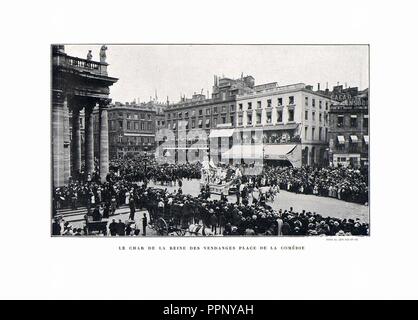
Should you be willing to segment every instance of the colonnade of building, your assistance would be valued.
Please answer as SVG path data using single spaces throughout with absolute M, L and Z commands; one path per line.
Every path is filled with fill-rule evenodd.
M 104 182 L 109 171 L 109 156 L 108 113 L 108 105 L 111 99 L 80 98 L 68 97 L 60 90 L 53 90 L 52 121 L 52 150 L 53 172 L 53 182 L 54 188 L 68 184 L 70 177 L 79 177 L 82 172 L 82 164 L 80 122 L 80 111 L 84 109 L 85 118 L 84 141 L 84 157 L 85 163 L 83 172 L 84 178 L 88 180 L 92 178 L 92 174 L 95 170 L 94 147 L 94 123 L 93 110 L 97 105 L 99 108 L 99 131 L 100 136 L 99 143 L 99 166 L 100 180 Z M 70 140 L 70 124 L 72 128 Z M 70 111 L 71 113 L 71 124 L 70 121 Z

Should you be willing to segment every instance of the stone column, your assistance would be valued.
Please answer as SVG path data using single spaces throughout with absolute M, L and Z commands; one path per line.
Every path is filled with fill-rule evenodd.
M 64 185 L 64 127 L 63 123 L 64 107 L 64 95 L 62 90 L 53 90 L 52 95 L 52 120 L 51 118 L 52 126 L 52 157 L 53 183 L 54 187 L 59 187 Z
M 94 123 L 93 110 L 94 106 L 86 106 L 85 109 L 85 176 L 92 173 L 94 170 Z
M 108 120 L 108 106 L 106 102 L 100 104 L 99 114 L 100 120 L 100 131 L 99 135 L 100 143 L 99 153 L 100 161 L 100 179 L 102 183 L 106 181 L 106 177 L 109 172 L 109 143 Z
M 64 101 L 63 116 L 63 130 L 64 142 L 63 140 L 64 146 L 64 183 L 66 186 L 69 182 L 69 178 L 71 174 L 70 171 L 70 163 L 71 159 L 70 152 L 70 136 L 69 127 L 70 125 L 69 120 L 69 116 L 68 99 L 67 97 Z
M 80 110 L 77 106 L 73 106 L 72 111 L 72 161 L 73 171 L 72 175 L 73 177 L 77 177 L 81 171 L 81 147 L 80 124 Z

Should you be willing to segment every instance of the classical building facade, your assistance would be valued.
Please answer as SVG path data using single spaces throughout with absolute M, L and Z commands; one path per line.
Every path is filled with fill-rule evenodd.
M 329 134 L 330 164 L 347 166 L 350 165 L 355 167 L 368 166 L 369 162 L 369 108 L 368 89 L 361 91 L 356 90 L 354 95 L 345 96 L 345 100 L 338 102 L 332 104 L 330 110 L 330 129 Z
M 255 86 L 252 92 L 242 94 L 237 97 L 237 113 L 235 127 L 234 140 L 240 142 L 223 155 L 224 159 L 244 158 L 255 159 L 263 158 L 265 162 L 275 162 L 299 167 L 303 165 L 326 165 L 327 157 L 329 118 L 328 114 L 331 103 L 330 97 L 318 91 L 314 91 L 312 86 L 308 86 L 302 83 L 280 86 L 274 82 L 266 84 Z M 255 152 L 246 146 L 250 144 L 262 145 L 259 151 Z
M 119 102 L 115 102 L 114 104 L 110 104 L 108 110 L 109 144 L 109 155 L 111 159 L 127 157 L 138 155 L 147 152 L 153 152 L 155 147 L 156 117 L 156 111 L 153 106 L 145 103 L 139 104 L 135 102 L 127 102 L 123 104 Z M 100 121 L 99 110 L 94 112 L 95 140 L 99 142 L 100 136 Z M 95 153 L 98 157 L 100 154 L 100 149 L 96 147 Z
M 221 151 L 208 147 L 212 144 L 217 143 L 215 140 L 218 136 L 229 140 L 226 144 L 228 149 L 232 144 L 232 132 L 224 130 L 233 128 L 236 116 L 236 100 L 238 95 L 250 91 L 254 85 L 254 77 L 248 76 L 235 79 L 215 76 L 212 91 L 212 95 L 210 98 L 201 93 L 195 93 L 190 100 L 183 97 L 180 102 L 173 104 L 169 104 L 165 110 L 165 117 L 164 121 L 165 127 L 168 130 L 166 134 L 162 133 L 156 137 L 159 144 L 158 157 L 166 155 L 164 161 L 201 161 L 207 157 L 209 157 L 216 160 Z M 218 134 L 213 134 L 221 127 L 224 131 Z M 213 156 L 209 152 L 214 152 Z
M 100 52 L 100 62 L 89 59 L 84 59 L 70 56 L 66 54 L 63 45 L 52 45 L 52 91 L 51 122 L 52 166 L 52 184 L 54 188 L 68 184 L 70 176 L 78 176 L 81 172 L 82 167 L 81 158 L 80 112 L 84 111 L 85 119 L 84 137 L 85 142 L 84 151 L 85 164 L 84 169 L 85 176 L 88 180 L 95 168 L 94 159 L 94 151 L 93 110 L 96 106 L 99 111 L 100 124 L 99 128 L 100 138 L 98 142 L 99 150 L 99 163 L 100 179 L 104 181 L 109 169 L 108 112 L 110 86 L 117 82 L 117 78 L 109 77 L 107 73 L 106 52 L 107 47 L 103 46 Z
M 253 76 L 242 77 L 238 79 L 222 78 L 215 77 L 212 96 L 208 98 L 202 94 L 194 94 L 191 99 L 182 98 L 181 102 L 168 106 L 165 112 L 165 119 L 167 134 L 156 138 L 159 143 L 160 156 L 166 154 L 173 161 L 203 160 L 207 156 L 215 163 L 220 162 L 231 163 L 239 159 L 248 160 L 263 159 L 268 162 L 279 162 L 299 167 L 303 165 L 327 165 L 328 148 L 329 108 L 331 104 L 331 96 L 302 83 L 280 87 L 276 82 L 256 85 Z M 257 150 L 247 147 L 251 145 L 256 146 Z

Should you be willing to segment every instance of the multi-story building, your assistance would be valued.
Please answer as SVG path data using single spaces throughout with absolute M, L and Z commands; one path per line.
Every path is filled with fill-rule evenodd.
M 223 78 L 219 78 L 215 76 L 213 88 L 212 97 L 208 99 L 203 93 L 195 93 L 190 100 L 183 97 L 179 103 L 171 104 L 165 109 L 165 128 L 170 130 L 174 133 L 173 137 L 166 139 L 162 136 L 156 138 L 162 143 L 160 150 L 162 154 L 171 154 L 174 160 L 192 161 L 197 160 L 201 161 L 208 155 L 214 159 L 216 158 L 207 154 L 216 148 L 209 148 L 216 138 L 223 138 L 228 139 L 227 148 L 232 145 L 232 134 L 236 116 L 236 99 L 238 95 L 252 90 L 254 83 L 254 78 L 251 76 L 242 76 L 238 79 Z M 221 151 L 215 150 L 218 159 Z
M 328 114 L 332 98 L 302 83 L 292 85 L 278 86 L 276 82 L 255 86 L 252 91 L 237 96 L 237 114 L 235 126 L 235 141 L 241 142 L 235 145 L 227 152 L 223 154 L 223 158 L 229 160 L 240 157 L 244 159 L 262 159 L 268 163 L 292 164 L 297 167 L 304 165 L 326 165 L 327 159 Z M 260 150 L 254 152 L 254 148 L 247 148 L 251 144 L 260 145 Z
M 156 116 L 156 112 L 151 105 L 143 104 L 138 104 L 134 102 L 124 104 L 117 102 L 110 105 L 108 110 L 109 146 L 109 155 L 111 159 L 137 155 L 146 152 L 152 152 L 155 147 L 155 139 L 156 125 L 155 120 Z M 99 139 L 98 131 L 99 123 L 98 113 L 94 112 L 95 140 Z M 95 154 L 100 151 L 95 147 Z
M 330 127 L 329 136 L 330 164 L 347 166 L 350 165 L 355 167 L 368 166 L 369 160 L 369 124 L 368 89 L 361 91 L 356 90 L 354 95 L 346 95 L 343 101 L 332 104 L 330 110 Z

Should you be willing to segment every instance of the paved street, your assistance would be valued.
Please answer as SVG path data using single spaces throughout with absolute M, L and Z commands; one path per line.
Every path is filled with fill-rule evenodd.
M 325 217 L 329 216 L 337 218 L 350 218 L 354 219 L 358 218 L 363 222 L 369 223 L 369 207 L 360 204 L 348 202 L 332 198 L 298 194 L 281 190 L 280 195 L 276 197 L 272 206 L 275 209 L 280 209 L 284 210 L 292 207 L 296 211 L 301 211 L 304 209 L 311 212 L 315 211 Z M 195 196 L 199 195 L 200 190 L 200 185 L 198 180 L 191 180 L 183 179 L 183 192 Z M 178 189 L 178 186 L 162 186 L 151 182 L 148 186 L 159 188 L 167 188 L 167 190 L 171 192 Z M 228 196 L 229 201 L 233 202 L 237 201 L 235 196 Z M 220 197 L 216 195 L 212 195 L 212 199 L 219 199 Z

